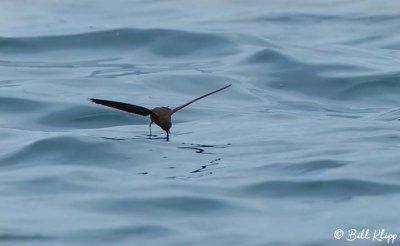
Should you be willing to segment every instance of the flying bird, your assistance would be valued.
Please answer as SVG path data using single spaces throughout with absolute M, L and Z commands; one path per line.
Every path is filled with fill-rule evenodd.
M 106 100 L 90 98 L 91 102 L 105 106 L 132 113 L 144 116 L 150 116 L 150 125 L 149 123 L 150 137 L 151 135 L 151 126 L 153 122 L 160 127 L 160 128 L 166 132 L 166 139 L 169 140 L 170 129 L 172 125 L 171 121 L 171 117 L 174 113 L 195 102 L 201 99 L 211 95 L 215 93 L 225 89 L 231 86 L 233 84 L 229 84 L 229 85 L 194 99 L 190 101 L 180 105 L 172 109 L 168 107 L 156 107 L 152 109 L 130 104 L 119 102 Z

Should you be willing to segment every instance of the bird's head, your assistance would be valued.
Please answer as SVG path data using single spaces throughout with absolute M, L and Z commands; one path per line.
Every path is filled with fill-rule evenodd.
M 165 122 L 161 125 L 160 126 L 165 132 L 169 133 L 171 126 L 172 126 L 171 122 Z

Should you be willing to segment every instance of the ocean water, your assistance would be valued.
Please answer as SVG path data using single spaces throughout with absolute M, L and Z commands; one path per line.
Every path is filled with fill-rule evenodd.
M 386 245 L 388 241 L 373 241 L 373 230 L 384 229 L 387 235 L 400 235 L 398 206 L 400 199 L 400 3 L 396 1 L 307 1 L 256 0 L 246 1 L 143 1 L 100 1 L 2 0 L 0 7 L 0 245 L 278 245 Z M 170 141 L 165 141 L 165 135 L 157 126 L 153 126 L 154 137 L 148 138 L 148 119 L 91 103 L 87 99 L 92 97 L 120 101 L 149 107 L 177 105 L 230 83 L 232 87 L 193 104 L 174 115 Z M 350 242 L 350 229 L 371 231 L 368 236 Z M 338 228 L 345 233 L 340 240 L 333 237 Z

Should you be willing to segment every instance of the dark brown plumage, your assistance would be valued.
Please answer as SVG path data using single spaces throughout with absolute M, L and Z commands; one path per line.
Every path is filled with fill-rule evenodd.
M 150 137 L 151 135 L 151 124 L 154 123 L 157 125 L 167 133 L 167 141 L 169 138 L 169 131 L 172 125 L 171 120 L 171 116 L 176 112 L 196 101 L 213 94 L 227 88 L 231 86 L 231 83 L 229 85 L 209 93 L 178 106 L 171 110 L 169 107 L 157 107 L 150 110 L 144 107 L 139 106 L 120 102 L 99 99 L 89 98 L 92 102 L 124 111 L 131 113 L 138 114 L 144 116 L 150 115 L 150 119 L 151 121 L 149 125 L 150 131 Z

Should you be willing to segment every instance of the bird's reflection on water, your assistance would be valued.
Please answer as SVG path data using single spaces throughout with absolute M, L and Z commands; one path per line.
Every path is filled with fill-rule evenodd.
M 218 153 L 218 149 L 223 149 L 232 145 L 230 143 L 224 144 L 212 144 L 190 143 L 182 142 L 176 149 L 188 150 L 192 150 L 198 154 L 215 155 L 219 155 L 222 153 Z M 219 157 L 209 161 L 207 164 L 203 164 L 199 167 L 191 171 L 190 171 L 188 175 L 178 176 L 171 176 L 167 178 L 172 179 L 185 179 L 183 180 L 194 178 L 198 178 L 207 175 L 213 174 L 213 171 L 217 169 L 224 168 L 224 167 L 219 166 L 222 159 L 223 158 Z M 141 135 L 127 138 L 113 137 L 101 137 L 102 139 L 116 141 L 142 140 L 160 140 L 165 141 L 165 136 L 152 134 L 153 135 Z M 149 172 L 140 172 L 136 174 L 147 175 Z M 169 168 L 175 168 L 174 166 Z
M 208 171 L 210 166 L 214 166 L 218 165 L 220 160 L 221 160 L 221 158 L 217 158 L 217 159 L 210 161 L 209 164 L 201 166 L 201 167 L 193 171 L 190 172 L 193 173 L 198 173 L 206 171 Z M 212 172 L 209 173 L 212 174 Z
M 156 135 L 152 134 L 154 135 L 149 136 L 151 135 L 142 136 L 138 136 L 127 138 L 109 137 L 100 137 L 100 138 L 108 140 L 120 141 L 137 140 L 161 140 L 165 141 L 166 139 L 165 136 L 160 136 Z M 168 139 L 166 140 L 168 141 L 170 140 Z
M 208 152 L 208 149 L 218 149 L 225 148 L 231 145 L 231 144 L 216 145 L 206 144 L 185 143 L 182 143 L 182 145 L 187 145 L 178 147 L 178 149 L 188 149 L 195 150 L 196 153 L 205 154 L 218 154 L 213 152 Z
M 206 164 L 201 165 L 200 167 L 190 172 L 190 175 L 186 176 L 174 177 L 168 177 L 171 178 L 187 179 L 194 178 L 198 178 L 204 176 L 213 174 L 214 170 L 223 168 L 225 167 L 218 166 L 223 158 L 219 157 L 210 161 Z M 181 144 L 185 146 L 181 146 L 177 148 L 179 149 L 186 149 L 193 150 L 196 152 L 194 153 L 203 154 L 214 154 L 212 155 L 218 154 L 220 153 L 213 152 L 209 152 L 209 150 L 221 149 L 229 147 L 232 144 L 222 144 L 216 145 L 206 144 L 184 143 Z M 192 175 L 197 174 L 194 176 Z

